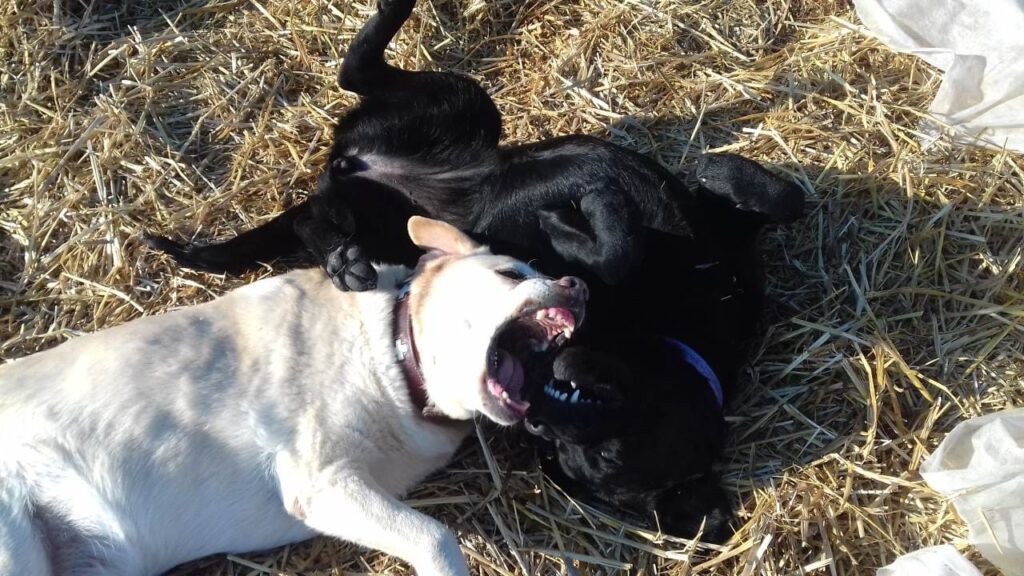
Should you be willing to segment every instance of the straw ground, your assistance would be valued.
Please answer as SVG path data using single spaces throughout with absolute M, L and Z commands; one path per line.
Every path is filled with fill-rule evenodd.
M 412 68 L 451 68 L 482 80 L 503 112 L 509 142 L 577 132 L 601 135 L 651 155 L 684 173 L 702 150 L 735 151 L 775 166 L 807 187 L 809 215 L 798 225 L 765 237 L 773 311 L 745 390 L 727 411 L 735 428 L 722 472 L 739 503 L 739 533 L 724 547 L 708 547 L 647 532 L 573 502 L 540 475 L 522 437 L 485 427 L 450 466 L 409 496 L 457 531 L 476 574 L 869 574 L 904 551 L 951 541 L 977 560 L 950 505 L 925 487 L 916 473 L 922 461 L 958 421 L 1024 403 L 1024 318 L 1022 157 L 1015 154 L 918 143 L 916 129 L 939 82 L 937 72 L 913 58 L 897 55 L 862 32 L 845 2 L 786 0 L 424 0 L 394 46 L 394 59 Z M 312 190 L 327 153 L 332 120 L 354 101 L 333 82 L 346 45 L 372 8 L 366 0 L 8 1 L 0 5 L 0 353 L 5 361 L 50 347 L 79 334 L 198 302 L 273 272 L 271 268 L 241 279 L 183 271 L 139 244 L 141 230 L 222 238 L 270 217 Z M 175 571 L 179 575 L 410 573 L 402 562 L 323 538 L 267 553 L 207 559 Z

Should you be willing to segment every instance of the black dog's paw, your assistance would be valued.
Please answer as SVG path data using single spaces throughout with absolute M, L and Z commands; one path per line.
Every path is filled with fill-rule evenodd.
M 771 222 L 782 224 L 794 221 L 803 214 L 804 192 L 799 186 L 772 173 L 756 162 L 738 155 L 709 153 L 701 156 L 698 162 L 696 173 L 698 180 L 702 186 L 713 194 L 729 201 L 739 210 L 761 214 Z
M 366 291 L 375 289 L 377 285 L 377 275 L 376 271 L 358 246 L 350 246 L 342 245 L 332 251 L 327 257 L 326 270 L 335 286 L 342 291 Z
M 161 252 L 169 256 L 180 266 L 202 271 L 216 272 L 221 271 L 215 263 L 206 262 L 203 256 L 203 247 L 192 243 L 179 242 L 166 237 L 145 233 L 141 237 L 147 246 L 156 251 Z
M 149 248 L 167 254 L 176 260 L 187 252 L 187 245 L 170 239 L 170 238 L 147 233 L 142 233 L 142 240 Z

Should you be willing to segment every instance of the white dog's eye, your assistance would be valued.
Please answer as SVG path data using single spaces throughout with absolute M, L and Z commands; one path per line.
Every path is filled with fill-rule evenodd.
M 514 281 L 522 281 L 527 279 L 526 275 L 520 271 L 516 269 L 506 269 L 504 270 L 499 270 L 496 272 L 500 275 L 510 279 Z

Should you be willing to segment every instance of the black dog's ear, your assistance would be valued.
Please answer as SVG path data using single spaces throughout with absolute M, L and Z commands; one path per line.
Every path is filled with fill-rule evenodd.
M 596 274 L 607 284 L 614 285 L 622 281 L 636 264 L 642 251 L 643 233 L 637 210 L 617 186 L 609 186 L 584 194 L 579 201 L 579 208 L 563 208 L 540 211 L 538 215 L 540 228 L 546 233 L 555 252 L 568 262 L 579 264 Z
M 689 539 L 695 536 L 703 524 L 702 541 L 717 544 L 725 542 L 732 534 L 731 523 L 734 517 L 733 509 L 722 487 L 716 474 L 709 472 L 697 478 L 680 484 L 666 491 L 659 497 L 655 507 L 662 532 Z

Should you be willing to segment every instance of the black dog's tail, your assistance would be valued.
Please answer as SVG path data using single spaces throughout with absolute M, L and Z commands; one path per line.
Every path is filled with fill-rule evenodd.
M 221 273 L 237 273 L 256 268 L 258 264 L 272 261 L 279 258 L 304 254 L 304 246 L 294 231 L 294 221 L 307 210 L 307 204 L 303 203 L 284 212 L 267 223 L 220 243 L 202 244 L 175 241 L 165 237 L 147 234 L 142 237 L 151 248 L 169 255 L 181 266 L 203 271 Z

